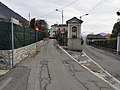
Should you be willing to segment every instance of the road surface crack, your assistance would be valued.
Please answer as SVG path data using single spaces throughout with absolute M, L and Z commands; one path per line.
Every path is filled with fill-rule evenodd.
M 47 90 L 47 86 L 51 83 L 51 79 L 49 70 L 48 65 L 48 61 L 46 60 L 44 60 L 40 62 L 40 77 L 39 75 L 40 81 L 40 90 Z
M 85 84 L 87 83 L 82 82 L 76 77 L 75 73 L 78 72 L 84 72 L 80 70 L 77 70 L 72 63 L 69 63 L 72 61 L 68 60 L 63 60 L 62 62 L 66 68 L 75 79 L 87 90 L 89 90 L 89 89 Z
M 98 81 L 90 80 L 88 81 L 94 83 L 95 86 L 99 88 L 99 90 L 102 90 L 106 88 L 107 89 L 111 88 L 110 87 L 106 87 L 98 84 L 100 82 Z

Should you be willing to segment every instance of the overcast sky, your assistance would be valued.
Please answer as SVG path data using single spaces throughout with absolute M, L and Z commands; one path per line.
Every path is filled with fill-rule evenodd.
M 61 24 L 61 14 L 60 12 L 56 12 L 55 9 L 59 9 L 63 8 L 64 14 L 64 23 L 67 23 L 65 22 L 73 17 L 77 17 L 78 18 L 83 15 L 87 13 L 90 15 L 82 17 L 83 22 L 84 21 L 82 25 L 82 33 L 86 34 L 91 33 L 98 33 L 102 32 L 111 33 L 112 31 L 113 26 L 116 21 L 117 23 L 117 19 L 119 18 L 116 14 L 117 11 L 120 10 L 120 0 L 105 0 L 101 1 L 101 2 L 97 8 L 96 6 L 100 1 L 100 0 L 1 0 L 2 4 L 3 3 L 16 12 L 28 20 L 29 18 L 29 12 L 31 17 L 31 18 L 44 19 L 46 20 L 49 25 L 49 27 L 54 24 L 56 23 Z M 75 3 L 70 5 L 66 7 L 63 7 L 73 2 L 76 1 Z M 91 10 L 93 11 L 90 11 Z

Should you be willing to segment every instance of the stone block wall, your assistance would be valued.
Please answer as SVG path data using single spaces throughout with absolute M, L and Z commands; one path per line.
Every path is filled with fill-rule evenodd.
M 41 50 L 41 48 L 43 45 L 43 41 L 41 41 L 28 45 L 27 46 L 16 49 L 14 49 L 14 65 L 27 57 Z M 0 50 L 0 62 L 3 62 L 9 66 L 10 66 L 12 58 L 12 51 L 10 50 Z

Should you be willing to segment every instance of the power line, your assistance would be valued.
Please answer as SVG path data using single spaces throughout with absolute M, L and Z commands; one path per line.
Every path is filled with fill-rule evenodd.
M 98 5 L 96 5 L 90 10 L 87 12 L 89 13 L 96 9 L 104 0 L 100 0 L 97 4 Z M 77 2 L 78 1 L 80 0 L 76 0 L 72 2 L 58 9 L 62 9 L 67 7 Z M 53 11 L 49 13 L 41 16 L 39 17 L 45 17 L 53 14 L 54 13 L 56 12 L 54 11 Z
M 104 0 L 102 0 L 98 2 L 97 5 L 92 8 L 88 13 L 89 13 L 96 9 Z
M 65 8 L 77 2 L 78 1 L 80 0 L 76 0 L 74 1 L 69 4 L 64 6 L 65 7 L 59 8 L 61 9 Z
M 40 16 L 41 17 L 49 16 L 50 15 L 56 12 L 57 11 L 52 11 L 54 12 L 51 12 L 47 14 Z
M 80 0 L 76 0 L 68 4 L 61 8 L 58 9 L 61 9 L 65 8 L 77 2 L 78 1 Z M 56 12 L 57 11 L 52 11 L 54 12 L 51 12 L 47 14 L 40 16 L 41 17 L 49 16 L 50 15 Z

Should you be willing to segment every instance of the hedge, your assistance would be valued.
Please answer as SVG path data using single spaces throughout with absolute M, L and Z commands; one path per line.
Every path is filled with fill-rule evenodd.
M 99 40 L 90 42 L 89 40 L 88 44 L 90 45 L 103 47 L 113 49 L 117 49 L 117 39 L 113 39 L 109 40 Z

